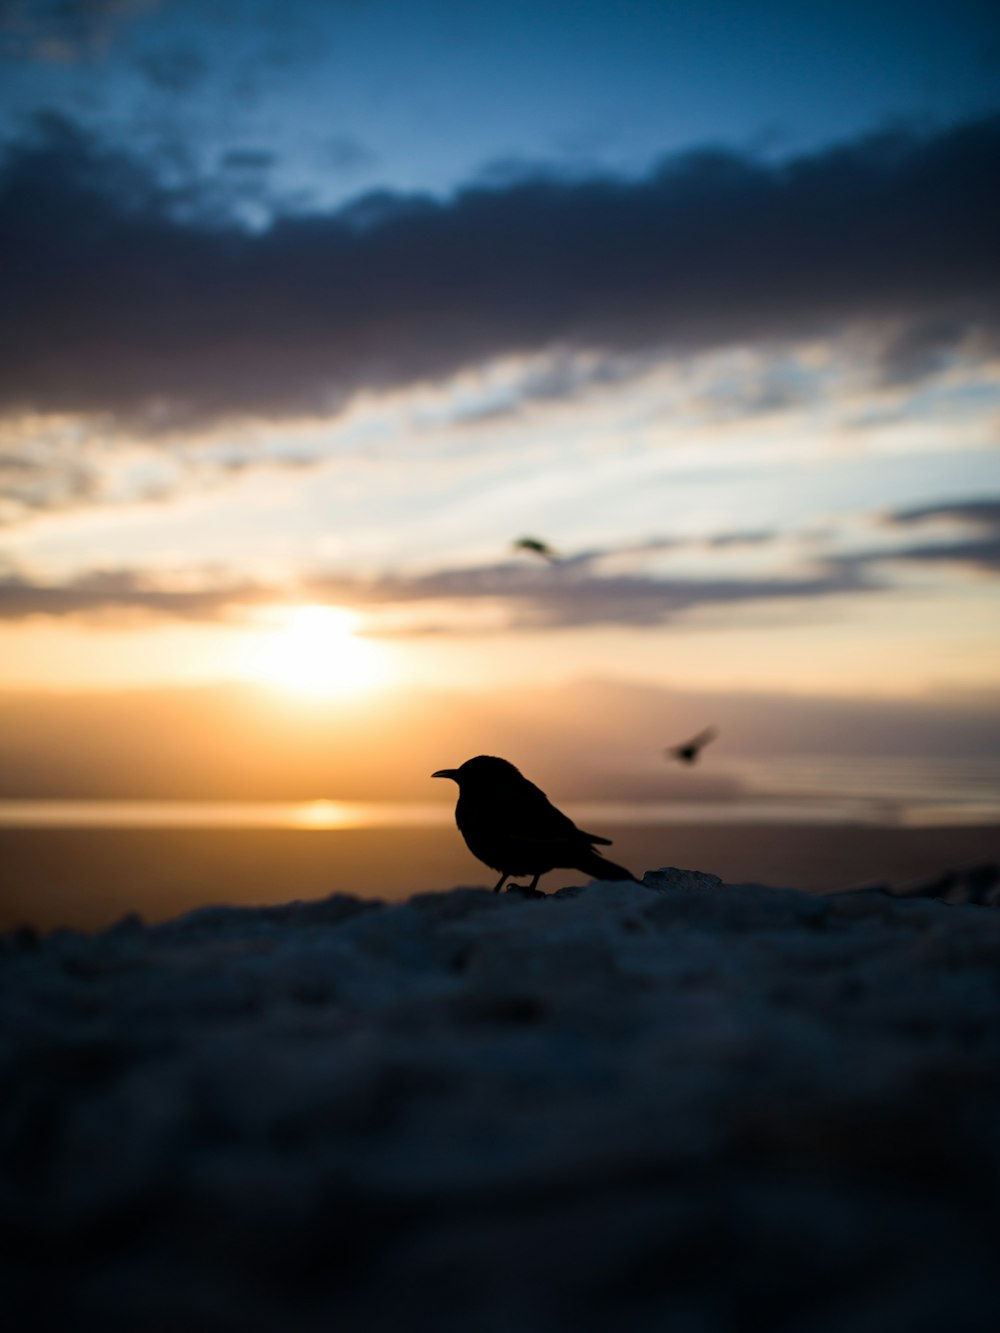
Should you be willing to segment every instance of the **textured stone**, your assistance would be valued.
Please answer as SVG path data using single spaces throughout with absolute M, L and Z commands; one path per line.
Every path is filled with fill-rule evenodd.
M 333 1327 L 595 1333 L 673 1328 L 725 1333 L 751 1326 L 835 1333 L 861 1328 L 991 1330 L 1000 1292 L 995 1238 L 1000 1230 L 1000 912 L 872 891 L 819 898 L 667 867 L 639 883 L 593 883 L 539 898 L 462 889 L 389 905 L 342 897 L 256 909 L 210 908 L 153 928 L 130 918 L 104 934 L 9 938 L 0 950 L 0 1273 L 10 1327 L 315 1332 Z

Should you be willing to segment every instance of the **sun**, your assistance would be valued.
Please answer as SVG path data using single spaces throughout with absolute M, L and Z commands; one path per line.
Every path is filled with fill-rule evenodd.
M 253 678 L 301 695 L 320 698 L 362 693 L 379 686 L 385 677 L 385 665 L 379 647 L 357 634 L 358 617 L 346 609 L 321 605 L 302 605 L 280 612 L 280 622 L 260 635 L 246 665 L 246 673 Z

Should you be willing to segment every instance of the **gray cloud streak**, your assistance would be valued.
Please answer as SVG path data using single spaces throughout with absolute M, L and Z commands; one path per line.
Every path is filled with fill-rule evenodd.
M 601 576 L 591 570 L 586 556 L 575 564 L 542 571 L 514 563 L 468 569 L 443 570 L 417 577 L 387 575 L 370 581 L 332 575 L 306 578 L 293 588 L 277 589 L 250 583 L 176 590 L 129 570 L 97 571 L 60 585 L 43 584 L 16 570 L 0 578 L 0 620 L 21 620 L 33 616 L 57 617 L 115 612 L 200 620 L 224 619 L 247 609 L 289 600 L 326 602 L 368 609 L 391 605 L 496 602 L 507 608 L 507 627 L 515 629 L 555 629 L 596 625 L 660 626 L 692 608 L 791 598 L 808 599 L 869 588 L 864 571 L 850 563 L 827 562 L 816 573 L 785 579 L 686 579 L 637 575 Z
M 970 525 L 968 539 L 923 542 L 844 555 L 817 554 L 802 572 L 785 576 L 691 577 L 638 573 L 602 574 L 605 562 L 686 550 L 724 549 L 739 545 L 762 546 L 780 540 L 779 534 L 761 532 L 724 534 L 704 541 L 652 537 L 641 542 L 572 554 L 544 567 L 515 559 L 485 566 L 438 570 L 415 576 L 388 573 L 372 580 L 331 573 L 305 574 L 297 584 L 278 588 L 236 579 L 213 583 L 207 574 L 198 588 L 174 588 L 158 577 L 127 569 L 95 571 L 60 585 L 44 584 L 16 568 L 0 574 L 0 621 L 108 613 L 156 616 L 211 621 L 231 618 L 253 608 L 284 602 L 320 602 L 371 610 L 389 606 L 435 607 L 445 604 L 494 604 L 506 610 L 502 628 L 551 630 L 612 625 L 645 628 L 664 625 L 693 609 L 793 601 L 809 602 L 847 594 L 877 594 L 892 588 L 884 567 L 895 562 L 944 562 L 1000 572 L 1000 500 L 983 500 L 924 507 L 883 515 L 883 522 L 904 529 L 945 518 Z M 462 630 L 461 623 L 436 621 L 430 628 L 445 632 Z M 401 632 L 429 632 L 426 626 Z
M 275 600 L 275 596 L 248 584 L 231 584 L 201 589 L 174 589 L 155 585 L 150 578 L 129 570 L 94 571 L 60 584 L 42 583 L 14 569 L 0 576 L 0 621 L 18 621 L 37 616 L 48 617 L 96 616 L 113 612 L 118 617 L 133 615 L 156 616 L 187 620 L 215 621 L 237 609 L 258 602 Z
M 1000 499 L 987 499 L 943 503 L 894 512 L 886 517 L 891 526 L 910 529 L 944 521 L 968 528 L 970 536 L 940 541 L 927 541 L 906 546 L 892 555 L 893 559 L 924 563 L 941 563 L 960 564 L 986 571 L 1000 571 Z

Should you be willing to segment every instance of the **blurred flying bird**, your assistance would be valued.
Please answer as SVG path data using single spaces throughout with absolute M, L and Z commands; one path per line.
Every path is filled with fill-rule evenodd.
M 714 727 L 708 727 L 689 740 L 679 745 L 667 749 L 665 753 L 683 763 L 691 764 L 695 762 L 701 750 L 719 734 Z
M 516 766 L 501 758 L 481 754 L 464 762 L 459 768 L 438 770 L 431 777 L 453 779 L 460 787 L 455 820 L 472 854 L 501 875 L 493 891 L 498 893 L 510 876 L 533 875 L 529 891 L 535 890 L 541 875 L 555 868 L 575 869 L 595 879 L 638 881 L 628 870 L 603 858 L 593 844 L 610 845 L 611 840 L 579 830 L 567 816 L 552 805 L 541 789 L 522 776 Z
M 524 551 L 538 556 L 552 563 L 558 563 L 558 557 L 549 544 L 537 538 L 531 537 L 523 537 L 513 542 L 513 549 L 520 551 Z

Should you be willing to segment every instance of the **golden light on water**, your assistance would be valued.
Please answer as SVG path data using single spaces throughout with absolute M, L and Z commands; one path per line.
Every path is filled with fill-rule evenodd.
M 356 822 L 352 817 L 351 808 L 343 803 L 321 799 L 299 805 L 295 811 L 294 826 L 305 829 L 330 829 L 356 826 Z
M 256 638 L 244 669 L 249 677 L 306 697 L 327 698 L 362 693 L 380 687 L 387 679 L 387 668 L 383 653 L 377 645 L 357 634 L 358 616 L 346 609 L 321 605 L 302 605 L 281 612 L 275 624 Z

